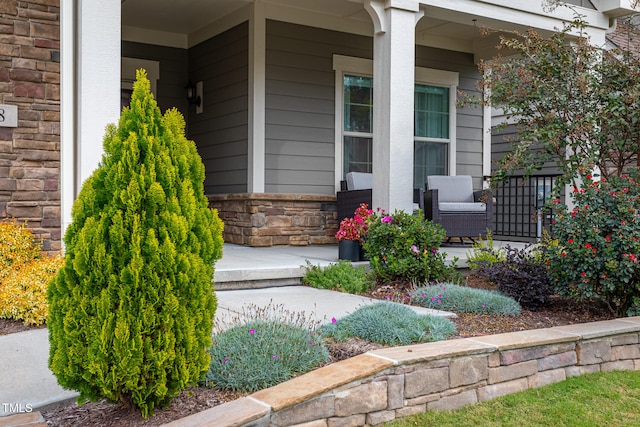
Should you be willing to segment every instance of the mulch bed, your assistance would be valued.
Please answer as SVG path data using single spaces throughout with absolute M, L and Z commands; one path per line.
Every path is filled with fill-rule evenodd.
M 132 427 L 143 426 L 157 426 L 239 398 L 243 394 L 200 387 L 190 387 L 174 398 L 169 406 L 155 411 L 153 417 L 144 420 L 137 410 L 103 401 L 88 403 L 80 407 L 73 403 L 42 412 L 48 426 L 76 426 L 80 425 Z M 449 339 L 455 339 L 582 323 L 612 319 L 613 315 L 602 307 L 590 302 L 579 303 L 556 298 L 542 309 L 535 311 L 523 310 L 519 316 L 501 316 L 481 314 L 461 314 L 452 321 L 456 324 L 457 333 Z M 331 363 L 346 359 L 382 346 L 357 339 L 342 343 L 329 343 Z M 375 298 L 397 301 L 407 300 L 411 287 L 409 283 L 396 283 L 390 286 L 377 286 L 368 295 Z M 24 331 L 35 328 L 10 320 L 0 318 L 0 335 Z M 469 275 L 466 279 L 468 287 L 492 289 L 483 279 Z

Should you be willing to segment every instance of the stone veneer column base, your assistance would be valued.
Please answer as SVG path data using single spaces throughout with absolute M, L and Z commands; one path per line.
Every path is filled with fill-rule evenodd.
M 224 194 L 208 195 L 210 207 L 217 209 L 220 217 L 225 224 L 224 233 L 224 242 L 257 247 L 280 245 L 296 245 L 301 246 L 336 243 L 335 235 L 339 225 L 337 218 L 336 199 L 335 195 L 287 194 L 259 193 L 240 193 L 238 194 Z

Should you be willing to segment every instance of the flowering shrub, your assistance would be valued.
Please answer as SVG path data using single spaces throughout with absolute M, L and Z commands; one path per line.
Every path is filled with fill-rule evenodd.
M 363 245 L 365 250 L 369 257 L 371 269 L 379 281 L 388 281 L 404 278 L 419 282 L 450 280 L 456 276 L 456 266 L 457 259 L 448 267 L 445 262 L 446 253 L 438 251 L 445 233 L 441 226 L 425 219 L 421 211 L 412 215 L 398 210 L 390 216 L 383 211 L 370 215 L 367 237 Z
M 575 208 L 570 211 L 563 205 L 555 201 L 557 211 L 554 232 L 560 244 L 550 255 L 550 270 L 556 286 L 562 294 L 582 299 L 593 298 L 601 300 L 607 304 L 610 310 L 618 315 L 630 315 L 640 313 L 640 266 L 638 262 L 640 251 L 640 219 L 638 209 L 640 205 L 640 184 L 636 177 L 615 177 L 597 182 L 588 174 L 584 179 L 582 187 L 572 193 Z
M 335 236 L 339 240 L 357 240 L 363 243 L 367 234 L 369 221 L 373 211 L 367 207 L 369 206 L 363 203 L 356 209 L 352 218 L 345 218 L 341 221 L 339 229 Z

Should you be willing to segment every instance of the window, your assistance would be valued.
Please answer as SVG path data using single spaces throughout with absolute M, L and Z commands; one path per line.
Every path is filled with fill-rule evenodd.
M 343 152 L 343 176 L 350 172 L 372 172 L 372 156 L 373 90 L 372 77 L 345 75 L 343 83 L 344 91 L 343 101 L 344 99 Z
M 448 156 L 450 137 L 450 89 L 445 87 L 415 84 L 414 106 L 414 188 L 422 188 L 428 175 L 448 175 Z
M 416 67 L 415 73 L 414 114 L 414 188 L 423 188 L 427 175 L 446 175 L 455 170 L 456 152 L 456 123 L 455 104 L 456 88 L 459 80 L 458 73 L 454 72 Z M 333 67 L 336 72 L 336 189 L 340 188 L 339 183 L 349 171 L 372 172 L 373 130 L 373 60 L 335 55 L 333 59 Z

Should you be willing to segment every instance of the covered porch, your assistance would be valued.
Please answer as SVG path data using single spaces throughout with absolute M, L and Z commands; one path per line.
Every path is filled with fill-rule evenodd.
M 458 92 L 477 96 L 476 82 L 480 79 L 476 64 L 480 59 L 493 57 L 497 36 L 482 38 L 479 26 L 504 30 L 532 28 L 549 33 L 572 16 L 566 8 L 547 13 L 538 2 L 493 0 L 428 1 L 408 0 L 225 0 L 205 2 L 159 0 L 61 1 L 62 31 L 62 109 L 61 176 L 63 228 L 71 222 L 71 207 L 81 185 L 100 161 L 102 139 L 106 123 L 116 123 L 136 68 L 146 67 L 161 110 L 176 106 L 186 118 L 188 137 L 196 142 L 206 168 L 205 191 L 227 225 L 226 241 L 251 246 L 332 244 L 339 220 L 334 210 L 335 196 L 347 171 L 373 172 L 372 208 L 412 211 L 414 188 L 423 188 L 426 174 L 472 175 L 475 188 L 482 188 L 491 175 L 491 108 L 456 108 Z M 613 23 L 612 18 L 630 9 L 621 2 L 608 2 L 604 5 L 575 0 L 591 25 L 589 30 L 596 44 Z M 187 100 L 185 86 L 196 90 Z

